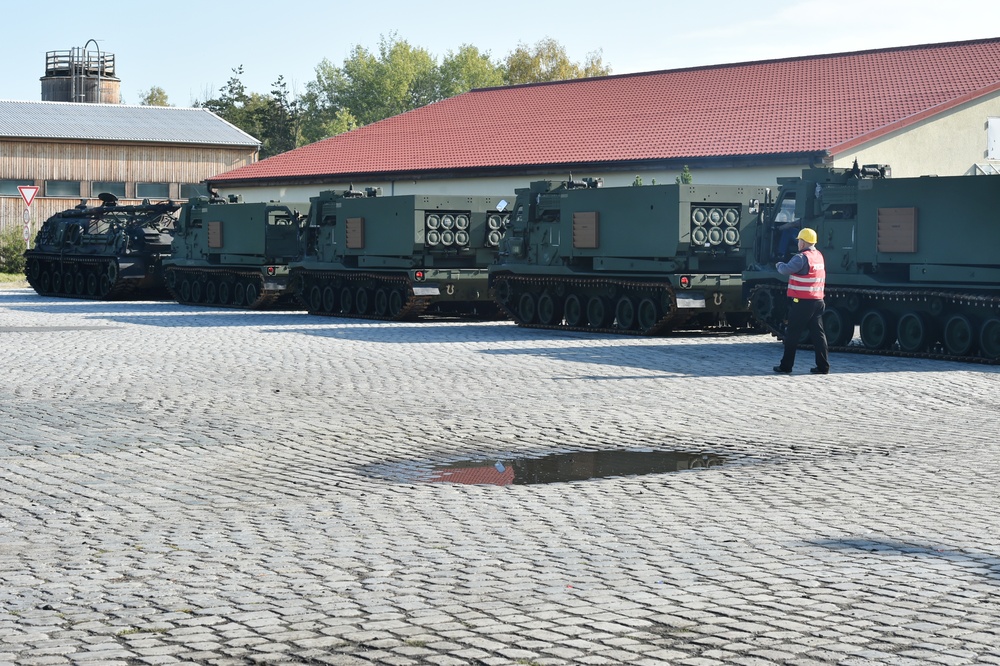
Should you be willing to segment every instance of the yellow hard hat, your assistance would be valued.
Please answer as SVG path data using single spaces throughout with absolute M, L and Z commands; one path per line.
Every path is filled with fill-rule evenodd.
M 818 242 L 818 237 L 815 231 L 811 229 L 807 228 L 802 228 L 797 237 L 797 239 L 805 241 L 808 244 L 814 245 Z

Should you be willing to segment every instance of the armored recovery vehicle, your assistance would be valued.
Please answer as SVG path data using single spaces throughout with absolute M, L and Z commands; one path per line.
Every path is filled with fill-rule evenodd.
M 744 327 L 751 321 L 742 294 L 740 277 L 745 264 L 744 235 L 758 212 L 757 203 L 765 197 L 765 187 L 698 185 L 663 185 L 605 188 L 599 179 L 563 182 L 537 181 L 517 191 L 514 209 L 495 264 L 490 267 L 491 286 L 497 302 L 520 326 L 651 335 L 681 328 Z
M 164 261 L 166 284 L 173 298 L 182 304 L 261 309 L 276 305 L 294 303 L 287 264 L 301 256 L 300 236 L 306 217 L 296 209 L 306 210 L 305 204 L 257 203 L 228 202 L 220 198 L 196 197 L 183 206 L 176 227 L 171 258 Z
M 754 251 L 743 277 L 753 315 L 778 337 L 782 337 L 787 310 L 786 279 L 777 273 L 773 263 L 787 255 L 788 247 L 781 247 L 780 220 L 783 211 L 800 226 L 816 230 L 818 237 L 817 248 L 824 254 L 826 275 L 824 324 L 831 350 L 900 355 L 925 356 L 994 363 L 1000 362 L 1000 176 L 978 176 L 891 178 L 891 170 L 883 165 L 859 166 L 851 168 L 816 168 L 803 170 L 801 177 L 781 179 L 776 201 L 768 205 L 755 232 Z M 850 344 L 858 329 L 861 344 Z
M 109 300 L 165 297 L 161 260 L 170 254 L 175 215 L 180 205 L 170 201 L 151 203 L 146 199 L 139 205 L 118 205 L 117 196 L 101 193 L 101 206 L 91 207 L 84 201 L 75 208 L 57 213 L 44 222 L 35 239 L 33 247 L 25 252 L 27 280 L 30 286 L 40 295 Z
M 344 192 L 324 191 L 311 200 L 305 256 L 291 266 L 298 294 L 310 314 L 397 320 L 428 314 L 495 317 L 498 311 L 488 292 L 488 265 L 493 261 L 507 215 L 502 197 L 454 195 L 410 195 L 383 197 L 377 188 L 367 188 L 364 192 L 352 189 Z

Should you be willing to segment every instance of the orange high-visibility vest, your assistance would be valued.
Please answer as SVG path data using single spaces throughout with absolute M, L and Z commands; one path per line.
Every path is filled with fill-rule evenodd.
M 825 275 L 825 265 L 823 256 L 817 249 L 811 248 L 802 252 L 808 262 L 808 272 L 803 275 L 789 274 L 787 295 L 792 298 L 811 300 L 820 300 L 824 298 Z

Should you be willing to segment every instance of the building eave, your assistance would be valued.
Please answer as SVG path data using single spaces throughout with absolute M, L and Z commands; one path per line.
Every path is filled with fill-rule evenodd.
M 553 163 L 424 170 L 374 172 L 336 172 L 295 176 L 284 176 L 237 179 L 207 179 L 207 183 L 214 187 L 261 187 L 353 182 L 415 181 L 522 176 L 532 176 L 556 173 L 584 175 L 589 171 L 612 172 L 664 170 L 679 170 L 686 166 L 693 169 L 771 167 L 780 166 L 816 165 L 824 163 L 830 156 L 827 151 L 801 152 L 752 155 L 693 156 L 624 161 Z

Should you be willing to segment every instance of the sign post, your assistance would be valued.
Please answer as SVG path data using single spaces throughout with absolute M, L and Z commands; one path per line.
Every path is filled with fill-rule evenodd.
M 23 237 L 26 244 L 30 241 L 30 207 L 32 202 L 40 189 L 38 186 L 33 186 L 19 185 L 18 190 L 26 206 L 22 216 L 24 226 L 23 229 Z

